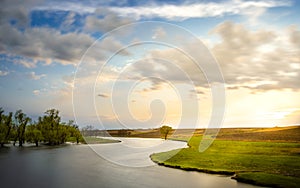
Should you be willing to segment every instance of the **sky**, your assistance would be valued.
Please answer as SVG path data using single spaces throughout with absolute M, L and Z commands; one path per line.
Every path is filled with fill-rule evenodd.
M 0 1 L 0 106 L 7 112 L 21 109 L 35 121 L 49 108 L 59 109 L 63 122 L 73 118 L 80 127 L 91 125 L 100 129 L 131 128 L 155 128 L 165 124 L 178 128 L 235 127 L 270 127 L 300 124 L 300 2 L 295 0 L 236 0 L 196 1 L 192 0 L 174 1 L 130 1 L 56 0 L 51 1 L 33 0 L 24 1 L 12 0 Z

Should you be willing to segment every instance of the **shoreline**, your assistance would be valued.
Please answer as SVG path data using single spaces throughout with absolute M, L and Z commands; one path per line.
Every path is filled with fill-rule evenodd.
M 158 162 L 152 159 L 150 154 L 150 156 L 151 160 L 155 163 L 160 166 L 162 166 L 170 168 L 178 169 L 186 171 L 192 171 L 205 173 L 210 174 L 217 174 L 221 175 L 232 176 L 236 174 L 235 172 L 229 171 L 217 171 L 206 169 L 202 169 L 191 167 L 182 167 L 178 165 L 171 165 L 165 164 L 162 162 Z
M 182 167 L 178 165 L 172 165 L 164 164 L 163 162 L 159 162 L 152 159 L 151 155 L 150 154 L 150 159 L 155 163 L 160 166 L 164 166 L 164 167 L 177 169 L 187 171 L 192 171 L 204 173 L 209 174 L 220 175 L 224 175 L 230 177 L 230 178 L 235 180 L 238 182 L 244 183 L 252 185 L 261 186 L 275 186 L 273 185 L 265 184 L 258 182 L 255 181 L 250 179 L 240 178 L 238 175 L 238 173 L 231 171 L 217 171 L 206 169 L 202 169 L 191 167 Z
M 215 174 L 227 176 L 234 180 L 241 183 L 245 183 L 251 185 L 267 187 L 273 187 L 277 188 L 284 187 L 298 187 L 300 184 L 300 179 L 294 176 L 271 173 L 258 169 L 248 170 L 241 170 L 236 169 L 230 170 L 223 170 L 227 168 L 220 168 L 220 171 L 217 167 L 215 170 L 210 168 L 209 166 L 202 168 L 190 166 L 187 164 L 180 163 L 179 161 L 183 155 L 182 155 L 174 160 L 168 161 L 169 157 L 168 156 L 172 155 L 173 150 L 169 150 L 171 151 L 160 153 L 153 153 L 149 156 L 152 161 L 158 165 L 170 168 L 178 169 L 186 171 L 192 171 L 210 174 Z M 189 148 L 193 148 L 191 144 L 187 144 Z M 166 155 L 167 159 L 163 157 Z

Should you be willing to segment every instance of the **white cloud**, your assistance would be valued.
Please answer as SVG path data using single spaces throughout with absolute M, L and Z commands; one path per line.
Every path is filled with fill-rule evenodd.
M 37 28 L 27 27 L 26 23 L 30 22 L 30 10 L 34 9 L 35 5 L 33 5 L 34 1 L 23 6 L 19 1 L 7 1 L 1 2 L 0 11 L 0 53 L 4 54 L 12 59 L 14 63 L 22 65 L 27 68 L 34 68 L 39 61 L 48 65 L 54 62 L 60 63 L 64 65 L 73 64 L 71 65 L 76 65 L 86 50 L 92 45 L 95 40 L 93 37 L 87 34 L 78 32 L 66 33 L 60 31 L 52 28 L 41 27 Z M 123 18 L 120 19 L 109 14 L 105 18 L 105 23 L 100 24 L 103 30 L 116 27 L 123 22 Z M 108 43 L 96 52 L 94 55 L 98 60 L 105 57 L 105 50 L 109 50 L 117 45 L 117 43 L 110 40 L 113 43 Z M 62 29 L 66 29 L 69 27 L 73 27 L 72 25 L 75 19 L 75 12 L 70 12 L 65 21 L 65 28 L 59 28 Z M 25 24 L 18 24 L 14 25 L 9 23 L 12 19 L 18 22 Z M 98 27 L 100 25 L 94 25 L 94 27 Z M 119 19 L 120 23 L 116 21 Z M 21 26 L 23 29 L 19 30 Z
M 166 32 L 163 28 L 157 28 L 154 32 L 154 36 L 153 34 L 152 39 L 160 39 L 166 36 L 167 33 Z
M 212 30 L 212 33 L 221 36 L 221 42 L 216 44 L 212 49 L 213 54 L 215 55 L 222 69 L 226 83 L 234 88 L 243 87 L 256 90 L 268 90 L 293 89 L 298 90 L 300 77 L 299 70 L 296 68 L 300 66 L 300 57 L 299 59 L 300 47 L 298 37 L 299 30 L 295 27 L 284 29 L 282 32 L 277 30 L 268 30 L 264 29 L 252 30 L 247 29 L 244 25 L 230 22 L 224 22 Z
M 37 61 L 32 60 L 34 61 L 26 60 L 16 59 L 14 62 L 18 64 L 20 64 L 27 68 L 35 68 L 36 66 Z
M 274 7 L 289 6 L 291 5 L 290 1 L 277 1 L 273 0 L 263 1 L 247 1 L 233 0 L 231 1 L 226 1 L 219 3 L 214 2 L 206 3 L 201 3 L 174 5 L 167 4 L 165 5 L 160 5 L 158 4 L 150 6 L 123 7 L 111 7 L 110 10 L 122 16 L 129 17 L 133 17 L 137 20 L 143 18 L 158 18 L 156 17 L 165 18 L 171 20 L 183 20 L 191 18 L 214 17 L 222 16 L 227 15 L 234 15 L 248 13 L 246 14 L 257 13 L 257 9 L 265 9 Z
M 1 1 L 0 12 L 0 25 L 2 24 L 10 21 L 13 20 L 16 22 L 17 27 L 19 27 L 23 28 L 27 27 L 30 21 L 29 17 L 28 17 L 31 7 L 36 4 L 39 3 L 39 0 L 29 0 L 25 2 L 26 1 L 10 0 L 3 0 Z
M 37 96 L 41 94 L 39 93 L 42 91 L 38 90 L 33 90 L 33 94 Z
M 129 18 L 127 18 L 121 17 L 105 8 L 99 8 L 95 10 L 94 14 L 87 16 L 85 25 L 85 29 L 89 30 L 90 31 L 95 31 L 108 32 L 120 26 L 128 24 L 132 22 L 133 21 Z
M 280 31 L 272 29 L 261 29 L 251 30 L 244 25 L 227 21 L 215 27 L 210 34 L 220 35 L 220 40 L 212 45 L 212 52 L 217 59 L 221 69 L 228 89 L 249 88 L 253 93 L 260 91 L 289 89 L 294 90 L 300 90 L 299 86 L 300 74 L 299 75 L 300 60 L 299 56 L 300 48 L 298 37 L 299 29 L 295 27 L 289 27 Z M 160 85 L 166 80 L 175 83 L 192 84 L 198 87 L 208 87 L 208 82 L 206 78 L 214 78 L 215 72 L 210 72 L 210 66 L 202 70 L 198 67 L 184 54 L 180 51 L 174 48 L 168 48 L 166 49 L 157 49 L 151 50 L 142 58 L 121 71 L 123 76 L 118 79 L 123 79 L 138 80 L 146 78 L 160 78 L 158 79 L 149 79 L 153 85 L 148 88 L 150 90 L 156 90 L 160 89 Z M 197 62 L 205 62 L 205 53 L 196 48 L 197 43 L 193 41 L 182 42 L 182 49 L 185 49 L 188 54 L 193 55 Z M 210 63 L 204 63 L 200 66 L 206 66 Z M 106 70 L 112 73 L 110 69 Z
M 9 74 L 9 72 L 8 71 L 4 71 L 0 70 L 0 76 L 5 76 Z
M 295 45 L 295 46 L 299 48 L 300 44 L 300 29 L 299 31 L 296 25 L 291 25 L 288 29 L 289 34 L 290 38 L 290 42 Z
M 94 41 L 92 37 L 86 34 L 82 34 L 72 33 L 62 34 L 58 31 L 52 29 L 44 28 L 29 28 L 22 32 L 18 30 L 9 24 L 0 25 L 1 28 L 0 33 L 0 38 L 1 44 L 0 53 L 5 53 L 11 56 L 20 56 L 24 58 L 28 58 L 28 62 L 21 61 L 20 63 L 26 67 L 32 68 L 35 67 L 35 63 L 38 61 L 43 61 L 48 64 L 54 61 L 58 62 L 62 64 L 72 64 L 74 65 L 78 63 L 81 57 L 86 50 Z
M 30 72 L 26 74 L 27 78 L 34 80 L 38 80 L 44 77 L 46 77 L 46 75 L 44 74 L 38 75 L 34 72 Z
M 93 13 L 95 10 L 97 6 L 90 4 L 86 2 L 82 3 L 79 1 L 75 2 L 65 1 L 51 1 L 47 2 L 47 0 L 45 3 L 34 7 L 34 10 L 56 10 L 69 11 L 73 11 L 79 13 Z

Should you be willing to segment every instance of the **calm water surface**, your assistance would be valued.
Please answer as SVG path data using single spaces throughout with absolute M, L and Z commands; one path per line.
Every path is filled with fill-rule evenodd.
M 26 188 L 33 188 L 37 187 L 42 188 L 84 188 L 88 187 L 107 188 L 119 188 L 167 187 L 173 188 L 180 187 L 197 187 L 212 188 L 221 187 L 226 188 L 232 187 L 247 188 L 258 187 L 250 185 L 239 183 L 229 177 L 195 172 L 189 172 L 155 165 L 144 167 L 130 167 L 111 162 L 101 157 L 87 145 L 68 145 L 68 146 L 52 148 L 41 148 L 29 147 L 25 148 L 13 147 L 0 149 L 0 187 L 7 188 L 15 188 L 19 187 Z M 116 147 L 121 147 L 117 144 L 103 145 L 105 152 L 110 148 L 113 152 Z M 100 151 L 101 146 L 97 146 L 98 150 Z

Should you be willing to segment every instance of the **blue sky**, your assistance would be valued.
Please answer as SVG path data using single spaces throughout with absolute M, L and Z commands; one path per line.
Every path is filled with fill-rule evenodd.
M 295 0 L 282 1 L 276 0 L 261 1 L 257 0 L 179 1 L 62 1 L 51 1 L 33 0 L 22 2 L 15 0 L 7 0 L 0 3 L 0 105 L 6 112 L 21 109 L 34 119 L 50 108 L 59 108 L 64 121 L 74 118 L 81 127 L 90 124 L 100 128 L 143 128 L 156 127 L 167 123 L 175 128 L 218 126 L 229 127 L 253 127 L 300 124 L 299 82 L 300 78 L 300 23 L 299 18 L 300 2 Z M 220 71 L 210 72 L 214 68 L 208 66 L 212 58 Z M 225 96 L 213 89 L 214 86 L 224 88 Z M 225 81 L 220 82 L 220 74 Z M 211 119 L 220 119 L 216 123 Z

